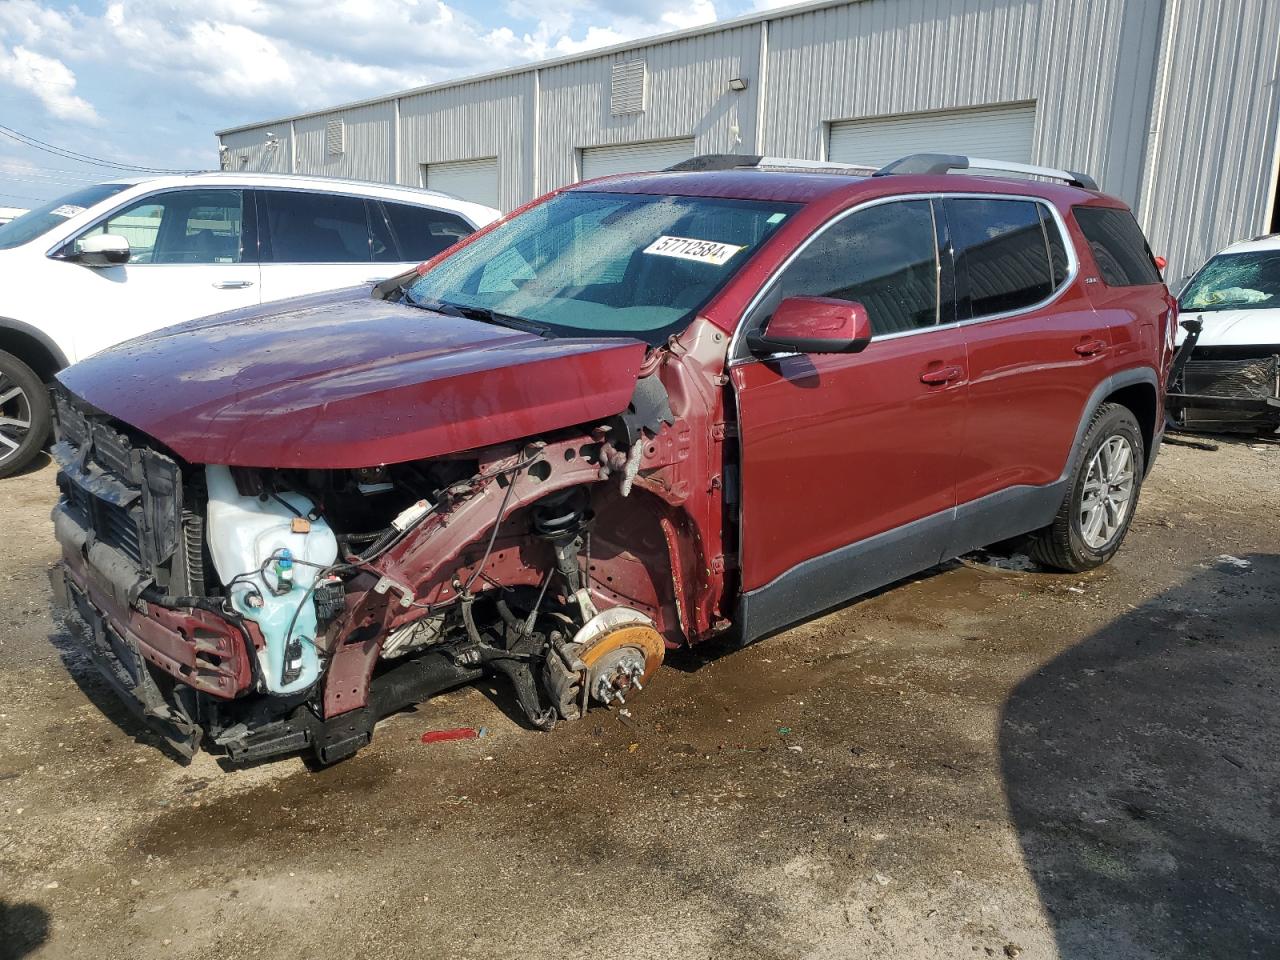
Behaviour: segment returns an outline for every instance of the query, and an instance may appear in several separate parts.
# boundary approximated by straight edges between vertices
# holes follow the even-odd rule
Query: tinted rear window
[[[1146,239],[1132,214],[1128,210],[1094,207],[1074,207],[1073,212],[1079,225],[1089,244],[1103,280],[1108,286],[1117,287],[1158,284],[1163,282]]]
[[[372,259],[370,230],[364,200],[358,197],[296,191],[265,191],[260,195],[264,201],[270,247],[269,263],[369,263]]]
[[[946,215],[956,259],[958,307],[961,320],[1023,310],[1047,299],[1057,286],[1055,273],[1065,274],[1065,266],[1054,268],[1046,227],[1042,220],[1039,204],[1032,201],[970,198],[944,200]],[[1058,257],[1065,262],[1065,250],[1059,250]],[[1058,227],[1051,221],[1056,236]]]
[[[426,261],[473,232],[473,228],[458,216],[434,209],[403,204],[384,202],[383,206],[393,229],[404,261]]]

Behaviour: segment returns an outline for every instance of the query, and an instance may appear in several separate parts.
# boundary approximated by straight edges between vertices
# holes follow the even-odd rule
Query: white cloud
[[[767,0],[251,0],[0,0],[0,82],[24,91],[15,108],[4,110],[12,125],[84,152],[147,165],[199,166],[215,157],[212,130],[237,123],[319,108],[540,59],[576,53],[714,21],[720,13],[737,13]]]
[[[60,119],[97,125],[102,122],[94,107],[86,100],[75,94],[76,75],[60,60],[42,55],[19,44],[10,50],[0,47],[0,79],[35,96],[53,116]]]

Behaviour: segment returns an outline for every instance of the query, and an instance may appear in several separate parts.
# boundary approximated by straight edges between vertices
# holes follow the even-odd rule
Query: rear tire
[[[1087,571],[1108,562],[1120,548],[1134,515],[1144,473],[1145,450],[1142,432],[1134,415],[1123,405],[1108,403],[1101,406],[1091,422],[1068,480],[1067,491],[1059,512],[1051,524],[1032,535],[1030,556],[1042,565],[1073,573]]]
[[[8,477],[22,470],[33,461],[45,444],[51,427],[51,406],[48,390],[39,377],[23,362],[11,354],[0,351],[0,478]]]

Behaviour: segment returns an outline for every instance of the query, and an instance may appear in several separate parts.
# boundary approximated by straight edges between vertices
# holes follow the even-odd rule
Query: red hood
[[[367,287],[189,322],[115,347],[60,372],[59,380],[72,392],[104,412],[152,436],[191,462],[263,467],[352,468],[444,455],[611,416],[627,409],[646,346],[631,339],[545,339],[532,334],[369,298]]]

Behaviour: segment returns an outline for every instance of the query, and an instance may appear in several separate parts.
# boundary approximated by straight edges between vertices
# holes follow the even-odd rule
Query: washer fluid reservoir
[[[336,538],[324,519],[308,519],[315,505],[303,495],[287,491],[267,500],[239,493],[230,469],[224,465],[205,467],[208,493],[207,538],[215,570],[229,593],[232,607],[247,619],[257,623],[267,644],[258,653],[262,677],[269,694],[290,694],[309,688],[320,676],[320,661],[315,644],[318,622],[312,586],[321,570],[337,561],[338,549]]]

